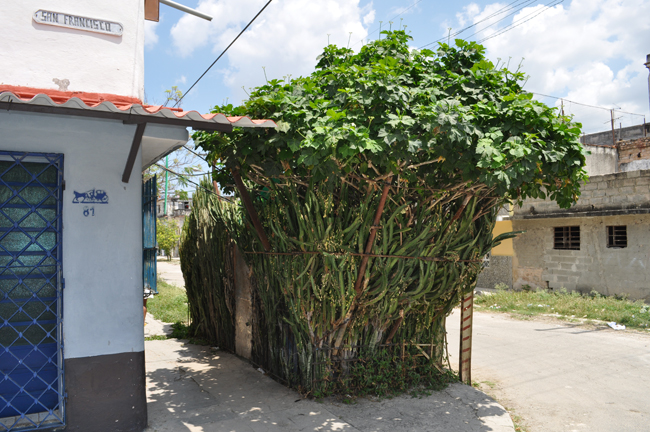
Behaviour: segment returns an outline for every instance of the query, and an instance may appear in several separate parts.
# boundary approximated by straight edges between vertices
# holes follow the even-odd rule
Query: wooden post
[[[364,255],[360,263],[357,279],[354,286],[354,289],[356,293],[356,298],[360,297],[362,290],[362,283],[364,278],[369,256],[367,255],[371,253],[373,247],[377,229],[379,229],[379,225],[389,190],[391,186],[390,179],[384,185],[380,199],[373,222],[373,226],[371,227],[370,232],[366,245]]]
[[[474,294],[472,290],[469,294],[464,297],[461,302],[461,320],[459,366],[459,375],[461,382],[471,386],[471,359],[472,337],[473,305],[473,298]]]
[[[266,252],[271,251],[271,245],[264,231],[249,194],[242,180],[238,170],[235,169],[231,171],[237,188],[240,194],[242,202],[250,217],[257,234]]]
[[[219,189],[218,184],[213,178],[212,182],[213,184],[213,188],[216,195],[220,196],[220,192]],[[216,168],[215,165],[215,164],[213,161],[212,166],[212,172],[213,176]]]

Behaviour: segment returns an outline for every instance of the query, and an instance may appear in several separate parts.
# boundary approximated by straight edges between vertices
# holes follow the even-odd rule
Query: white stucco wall
[[[66,358],[144,351],[142,297],[142,228],[140,154],[137,159],[129,184],[122,183],[121,178],[136,127],[117,121],[15,112],[1,112],[0,117],[0,150],[13,151],[55,152],[64,154],[64,176],[66,183],[63,207],[63,276],[65,280],[63,327]],[[95,216],[83,217],[84,204],[73,204],[73,191],[84,192],[94,188],[106,191],[109,198],[108,204],[94,204]]]
[[[0,52],[2,56],[2,66],[0,70],[0,84],[52,89],[60,89],[53,81],[54,77],[60,80],[67,79],[71,82],[67,90],[115,94],[143,99],[144,91],[144,0],[81,1],[77,0],[1,0],[0,5],[0,16],[2,20],[2,37],[0,41]],[[46,10],[122,23],[124,31],[122,36],[105,35],[82,30],[62,28],[36,23],[32,17],[37,10]]]

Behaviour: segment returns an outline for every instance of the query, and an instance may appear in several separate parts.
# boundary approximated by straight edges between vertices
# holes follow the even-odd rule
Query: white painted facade
[[[63,196],[63,255],[62,266],[65,282],[63,311],[64,354],[66,359],[129,352],[142,352],[144,348],[142,305],[142,179],[138,168],[141,164],[141,151],[138,156],[129,183],[122,183],[121,178],[136,127],[118,121],[33,113],[5,112],[0,116],[0,150],[61,153],[65,155],[63,169],[66,186]],[[94,188],[104,190],[109,198],[108,204],[93,204],[95,216],[84,216],[83,211],[86,204],[73,204],[73,191],[84,192]]]
[[[143,99],[144,95],[144,0],[112,0],[108,1],[92,0],[20,0],[16,1],[2,0],[0,4],[0,15],[3,27],[0,42],[0,52],[2,56],[2,66],[0,70],[0,84],[59,90],[61,86],[52,80],[69,81],[67,90],[74,91],[115,94]],[[38,23],[32,18],[39,9],[119,23],[124,27],[122,36],[111,35]]]

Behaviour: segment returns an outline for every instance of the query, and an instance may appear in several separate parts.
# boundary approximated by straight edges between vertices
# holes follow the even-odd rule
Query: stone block
[[[640,171],[630,171],[625,173],[626,174],[626,178],[636,178],[641,177],[641,175]]]
[[[638,185],[635,187],[635,191],[638,193],[650,193],[650,184],[648,185]]]
[[[591,205],[601,205],[609,201],[609,199],[607,199],[607,197],[602,196],[604,197],[596,197],[591,199],[588,204]]]
[[[576,272],[571,270],[565,270],[561,269],[559,270],[553,270],[552,273],[558,276],[572,276],[576,275]]]
[[[561,264],[557,262],[553,261],[550,261],[546,263],[546,269],[549,270],[557,270],[561,268]]]
[[[563,262],[561,263],[560,264],[560,270],[574,272],[577,270],[576,263],[574,262]],[[562,273],[557,273],[560,274]]]
[[[626,179],[623,181],[623,185],[627,187],[628,186],[635,186],[637,183],[637,179]]]
[[[604,190],[609,188],[608,183],[609,182],[602,182],[598,183],[598,189],[600,190]]]
[[[630,202],[629,197],[626,195],[616,195],[618,196],[613,196],[609,198],[609,203],[614,204],[629,204]]]
[[[582,186],[581,185],[581,190],[586,191],[590,191],[599,189],[598,188],[598,183],[596,182],[587,182],[587,183]]]
[[[643,194],[639,194],[638,192],[634,195],[632,195],[628,197],[631,204],[637,204],[650,202],[650,192]]]
[[[624,195],[631,195],[635,193],[635,187],[631,186],[626,186],[618,189],[618,193]]]

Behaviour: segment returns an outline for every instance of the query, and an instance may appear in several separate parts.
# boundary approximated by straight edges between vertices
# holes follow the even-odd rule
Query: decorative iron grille
[[[64,425],[64,392],[62,322],[62,239],[63,155],[57,154],[0,151],[0,414],[0,430],[12,431],[17,430],[25,431]]]
[[[554,249],[565,250],[580,250],[580,226],[567,226],[563,227],[554,227]]]
[[[627,248],[627,226],[607,226],[607,248]]]

